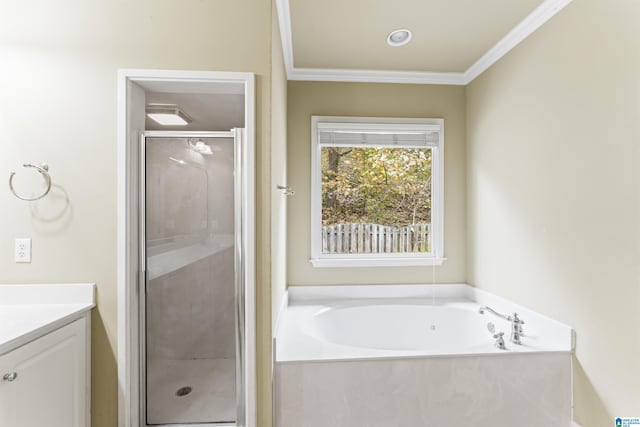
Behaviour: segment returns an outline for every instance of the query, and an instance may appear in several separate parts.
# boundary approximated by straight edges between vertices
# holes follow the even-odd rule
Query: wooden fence
[[[415,224],[401,227],[385,226],[377,224],[353,223],[349,224],[339,224],[322,227],[322,253],[344,254],[349,253],[385,253],[430,252],[430,224]]]

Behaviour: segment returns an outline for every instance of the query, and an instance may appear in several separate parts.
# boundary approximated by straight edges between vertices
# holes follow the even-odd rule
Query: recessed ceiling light
[[[146,115],[157,123],[164,126],[184,126],[188,124],[192,121],[190,117],[175,105],[167,104],[150,104],[146,106]]]
[[[410,30],[406,29],[401,29],[393,31],[389,34],[387,38],[387,42],[390,46],[395,47],[403,46],[409,42],[412,38],[412,34]]]

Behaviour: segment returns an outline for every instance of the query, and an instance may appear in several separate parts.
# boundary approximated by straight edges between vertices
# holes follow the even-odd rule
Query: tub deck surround
[[[275,427],[365,427],[372,426],[417,427],[469,426],[478,427],[569,427],[571,416],[571,355],[567,353],[531,353],[525,356],[513,353],[498,357],[475,356],[457,357],[390,358],[386,359],[298,362],[280,363],[276,365],[275,386]]]
[[[279,318],[275,341],[276,362],[315,361],[432,356],[503,355],[519,353],[561,352],[570,353],[574,347],[573,331],[570,327],[499,297],[463,284],[454,285],[328,286],[290,287],[288,293],[288,305]],[[479,315],[479,308],[485,305],[505,314],[517,313],[525,322],[522,346],[509,342],[511,323],[488,313]],[[494,324],[497,332],[504,332],[507,351],[495,348],[492,334],[486,329],[489,322]]]
[[[571,359],[574,339],[571,328],[511,302],[465,285],[393,285],[385,286],[289,287],[288,303],[279,320],[275,341],[274,410],[276,427],[337,427],[372,426],[441,427],[447,425],[483,427],[569,427],[571,418]],[[517,313],[525,322],[522,346],[509,342],[511,323],[499,317],[479,314],[479,308],[486,305],[504,314]],[[486,325],[494,322],[496,330],[505,332],[507,351],[497,349]]]
[[[95,284],[28,284],[24,285],[16,284],[6,285],[2,284],[0,288],[0,355],[4,354],[58,328],[82,317],[88,311],[95,307]]]

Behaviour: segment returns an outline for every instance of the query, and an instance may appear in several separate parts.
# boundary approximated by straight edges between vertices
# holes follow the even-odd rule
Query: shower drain
[[[185,386],[178,389],[175,394],[180,397],[185,396],[191,393],[192,389],[193,388],[189,386]]]

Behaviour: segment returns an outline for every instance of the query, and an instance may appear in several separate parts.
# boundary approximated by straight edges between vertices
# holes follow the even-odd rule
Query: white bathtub
[[[276,361],[330,360],[389,357],[500,354],[516,352],[571,352],[573,347],[572,328],[489,294],[464,285],[412,286],[395,285],[391,286],[320,287],[290,288],[289,303],[281,315],[276,336]],[[509,343],[510,323],[488,313],[481,315],[478,310],[484,304],[506,314],[517,312],[525,322],[523,345]],[[503,332],[507,351],[494,347],[495,340],[487,328],[489,322],[495,325],[496,331]]]
[[[280,315],[275,340],[275,409],[276,427],[335,427],[398,426],[443,427],[447,425],[467,425],[477,427],[568,427],[571,416],[571,354],[574,342],[572,328],[495,296],[464,285],[394,286],[309,287],[289,288],[288,304]],[[506,314],[517,313],[525,321],[523,345],[509,343],[510,323],[490,314],[480,315],[478,311],[484,304]],[[496,349],[492,335],[487,329],[487,322],[493,322],[496,329],[505,333],[506,350]]]
[[[466,353],[489,350],[491,340],[487,339],[488,331],[484,330],[483,323],[478,317],[477,311],[465,303],[440,303],[432,305],[429,301],[417,302],[405,301],[374,302],[354,303],[322,309],[309,318],[308,323],[302,325],[302,330],[317,339],[340,345],[372,349],[403,351],[419,351],[427,353],[447,354]]]

